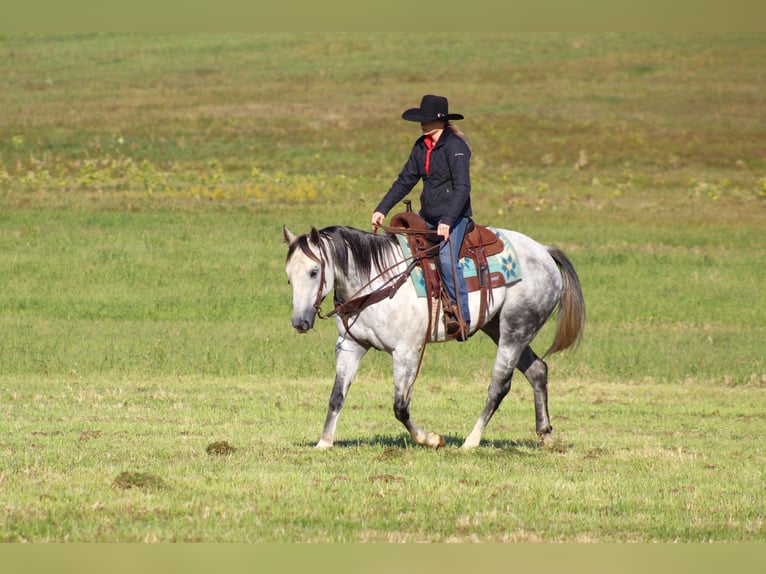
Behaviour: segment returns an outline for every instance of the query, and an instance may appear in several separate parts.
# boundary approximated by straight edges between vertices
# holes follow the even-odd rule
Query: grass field
[[[440,34],[3,35],[0,43],[0,541],[547,541],[766,541],[765,453],[766,414],[766,234],[766,35],[464,34],[448,44]],[[485,339],[428,348],[411,408],[416,421],[446,436],[448,445],[436,452],[414,447],[392,413],[391,359],[379,353],[367,356],[340,419],[335,449],[315,453],[333,377],[335,326],[325,321],[304,337],[290,327],[290,293],[284,273],[283,223],[296,232],[333,224],[368,228],[370,213],[404,162],[418,127],[398,118],[425,93],[447,94],[473,147],[473,204],[479,222],[518,230],[567,251],[579,272],[588,306],[586,338],[578,350],[550,358],[550,408],[556,441],[549,449],[537,443],[530,386],[520,376],[474,453],[457,449],[482,409],[494,354]],[[546,349],[552,332],[546,327],[535,347]]]

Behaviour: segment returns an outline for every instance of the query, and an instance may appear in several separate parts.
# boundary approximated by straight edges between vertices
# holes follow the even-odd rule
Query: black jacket
[[[375,210],[387,215],[391,208],[408,194],[419,180],[423,179],[423,189],[420,197],[421,203],[420,215],[433,225],[444,223],[452,226],[459,218],[472,216],[470,197],[470,172],[469,168],[471,152],[466,142],[447,127],[442,134],[431,153],[429,176],[425,172],[426,148],[423,135],[416,141],[409,157],[398,177]]]

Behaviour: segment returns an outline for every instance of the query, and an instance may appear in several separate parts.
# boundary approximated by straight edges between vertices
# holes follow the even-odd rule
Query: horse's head
[[[292,290],[292,325],[299,333],[304,333],[312,328],[321,302],[329,293],[333,284],[333,270],[321,245],[320,233],[312,226],[311,233],[300,236],[296,236],[283,226],[283,235],[285,243],[289,244],[286,267],[286,271]]]

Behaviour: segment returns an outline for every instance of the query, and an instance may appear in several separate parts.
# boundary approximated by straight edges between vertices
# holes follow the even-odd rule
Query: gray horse
[[[292,325],[300,334],[312,329],[323,299],[334,289],[336,303],[370,295],[374,303],[355,311],[351,318],[337,314],[336,373],[325,424],[316,449],[332,448],[338,418],[362,357],[371,347],[392,354],[395,389],[394,412],[396,417],[407,429],[416,444],[437,448],[446,444],[440,435],[422,430],[410,418],[409,405],[426,343],[449,341],[443,326],[429,330],[429,307],[425,298],[419,297],[412,282],[395,280],[411,270],[395,235],[369,233],[350,227],[334,226],[297,236],[283,227],[284,240],[288,245],[286,272],[292,288]],[[584,328],[585,304],[579,280],[571,261],[559,249],[542,245],[521,233],[500,229],[492,229],[512,243],[523,271],[523,280],[494,288],[485,321],[479,328],[497,344],[497,352],[485,407],[462,447],[468,449],[479,446],[485,428],[510,389],[513,372],[517,368],[527,377],[534,391],[537,433],[545,443],[551,442],[551,428],[547,402],[547,365],[529,346],[558,305],[557,327],[553,342],[544,357],[579,343]],[[478,291],[469,296],[472,317],[478,317],[480,301]],[[387,288],[385,297],[374,296]],[[478,329],[473,324],[471,335]],[[390,289],[395,281],[397,289]]]

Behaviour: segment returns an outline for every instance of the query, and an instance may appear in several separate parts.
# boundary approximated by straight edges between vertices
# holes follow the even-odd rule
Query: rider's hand
[[[373,213],[371,221],[373,232],[377,232],[378,227],[383,224],[385,217],[383,213],[377,211]]]
[[[448,241],[450,234],[450,226],[446,224],[440,223],[439,223],[437,227],[437,235],[443,237],[444,241]]]

